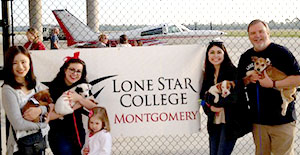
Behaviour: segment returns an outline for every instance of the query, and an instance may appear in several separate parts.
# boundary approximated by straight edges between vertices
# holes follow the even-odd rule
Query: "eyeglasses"
[[[77,70],[73,68],[66,68],[72,73],[82,74],[81,73],[83,72],[81,70]]]

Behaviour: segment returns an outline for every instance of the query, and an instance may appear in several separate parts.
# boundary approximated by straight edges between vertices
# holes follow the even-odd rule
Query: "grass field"
[[[300,30],[273,30],[275,29],[271,30],[271,37],[300,37]],[[248,36],[247,31],[245,30],[222,30],[227,33],[226,36],[235,37],[243,37]]]

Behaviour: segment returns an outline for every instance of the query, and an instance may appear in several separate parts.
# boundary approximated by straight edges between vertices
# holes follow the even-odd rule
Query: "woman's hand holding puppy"
[[[220,112],[225,109],[221,107],[219,107],[211,106],[210,108],[212,112]]]
[[[31,107],[25,111],[23,115],[23,118],[29,121],[32,121],[38,117],[39,117],[42,112],[42,109],[38,107]]]
[[[73,102],[81,102],[84,98],[80,95],[74,91],[67,91],[69,92],[65,95],[68,99],[68,101]]]
[[[69,91],[66,96],[69,102],[75,102],[74,106],[72,106],[72,109],[75,110],[80,108],[82,107],[81,103],[83,99],[84,101],[84,98],[80,95],[74,91]]]
[[[52,114],[49,114],[54,112],[55,105],[52,103],[50,103],[49,106],[49,112],[46,114],[44,120],[45,118],[45,123],[50,123],[48,122],[52,119],[50,118],[51,116],[50,115]]]
[[[79,94],[74,91],[69,91],[68,95],[67,96],[68,100],[71,101],[72,101],[76,103],[72,108],[75,110],[82,107],[82,106],[88,109],[91,109],[96,106],[96,103],[91,100],[87,98],[85,98]]]

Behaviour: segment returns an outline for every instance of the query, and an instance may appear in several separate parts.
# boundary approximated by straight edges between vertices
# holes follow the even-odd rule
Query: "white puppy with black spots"
[[[55,104],[55,112],[58,114],[64,115],[73,113],[75,111],[71,108],[75,105],[75,102],[70,101],[67,96],[71,91],[75,92],[79,94],[85,98],[90,97],[92,95],[91,92],[92,87],[91,85],[86,83],[81,83],[83,84],[79,84],[73,87],[67,91],[64,92],[57,100]]]

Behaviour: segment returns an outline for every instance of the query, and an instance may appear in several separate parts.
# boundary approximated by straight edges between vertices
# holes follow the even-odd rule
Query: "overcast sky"
[[[211,22],[216,24],[223,23],[230,23],[234,22],[243,23],[248,23],[252,20],[258,18],[267,21],[273,20],[277,22],[283,22],[287,19],[292,20],[297,17],[300,18],[300,0],[270,0],[272,1],[264,0],[213,0],[99,0],[99,16],[100,24],[115,24],[119,25],[126,24],[158,24],[162,23],[175,22],[188,24],[197,22],[205,24]],[[57,0],[42,0],[43,18],[43,24],[57,24],[51,10],[56,9],[67,9],[82,21],[86,22],[86,0],[59,0],[59,4]],[[13,3],[15,25],[28,25],[28,0],[14,0]]]

